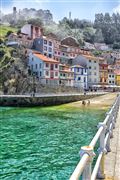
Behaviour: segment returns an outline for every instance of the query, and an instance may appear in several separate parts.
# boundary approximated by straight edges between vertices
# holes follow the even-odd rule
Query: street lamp
[[[36,92],[36,88],[35,84],[36,86],[35,81],[35,72],[33,72],[32,75],[32,81],[33,79],[32,84],[32,93],[33,97],[34,97]]]

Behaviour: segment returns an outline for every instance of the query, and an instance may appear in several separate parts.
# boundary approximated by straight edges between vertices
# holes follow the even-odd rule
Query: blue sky
[[[12,7],[16,5],[17,9],[22,9],[26,7],[28,8],[45,9],[49,9],[52,13],[55,21],[57,21],[66,16],[67,18],[70,10],[72,14],[72,18],[88,19],[93,21],[95,13],[101,13],[110,12],[108,13],[119,12],[120,14],[120,0],[0,0],[1,2],[1,9],[3,13],[13,12],[12,11]]]

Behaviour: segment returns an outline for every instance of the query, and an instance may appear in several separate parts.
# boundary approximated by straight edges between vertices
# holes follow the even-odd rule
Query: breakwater
[[[33,97],[28,95],[1,95],[0,98],[0,106],[27,106],[25,107],[34,106],[41,106],[58,105],[73,102],[87,99],[102,95],[106,94],[103,92],[101,93],[96,93],[80,94],[65,94],[49,95],[37,95]]]

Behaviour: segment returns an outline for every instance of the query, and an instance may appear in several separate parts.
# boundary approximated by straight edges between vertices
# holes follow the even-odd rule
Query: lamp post
[[[35,96],[36,91],[35,80],[35,73],[33,71],[32,76],[32,94],[34,98]]]

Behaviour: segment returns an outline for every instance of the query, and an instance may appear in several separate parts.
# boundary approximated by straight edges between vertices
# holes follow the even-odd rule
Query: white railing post
[[[105,138],[106,128],[106,124],[101,122],[98,124],[98,128],[100,128],[102,125],[103,129],[103,130],[100,136],[100,146],[98,150],[99,154],[102,152],[103,152],[103,153],[100,164],[98,171],[97,176],[99,179],[104,179],[105,178],[104,171],[104,154],[106,153],[105,148]]]
[[[94,147],[88,146],[83,146],[82,148],[81,146],[80,154],[81,158],[84,154],[88,154],[89,155],[89,159],[83,171],[82,175],[82,179],[85,180],[90,180],[91,179],[92,167],[92,162],[95,155],[93,148]]]

